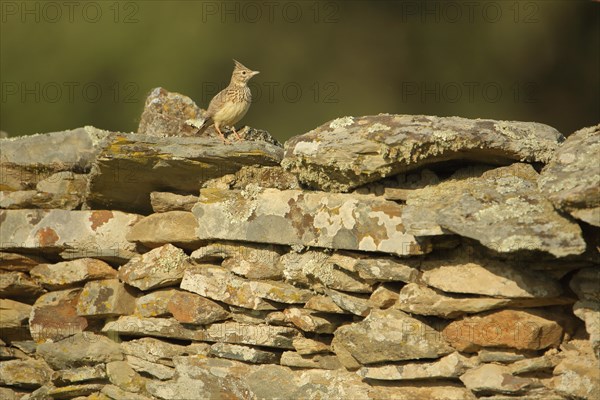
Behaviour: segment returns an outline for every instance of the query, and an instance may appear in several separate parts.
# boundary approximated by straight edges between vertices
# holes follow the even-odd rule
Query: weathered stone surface
[[[312,339],[301,337],[299,337],[293,340],[293,346],[297,353],[303,355],[308,355],[322,353],[327,353],[331,352],[331,348],[329,344],[319,341]]]
[[[131,336],[152,336],[181,339],[214,342],[221,342],[291,349],[293,339],[299,335],[299,331],[293,328],[285,327],[248,324],[233,322],[215,323],[205,328],[198,326],[182,325],[174,319],[154,318],[142,318],[131,316],[122,316],[116,321],[108,322],[101,330],[107,333],[119,333]]]
[[[557,349],[550,349],[543,355],[539,357],[535,357],[519,360],[509,365],[511,374],[516,375],[526,374],[534,372],[545,371],[551,371],[555,367],[556,367],[560,360]]]
[[[53,369],[63,369],[106,362],[122,360],[123,356],[118,344],[103,336],[88,332],[83,332],[56,342],[48,342],[40,344],[37,348],[37,352]]]
[[[90,280],[101,279],[107,279],[116,277],[117,271],[108,264],[100,260],[89,258],[83,258],[70,261],[61,262],[54,264],[39,264],[30,271],[30,275],[33,277],[46,288],[50,290],[64,289],[73,285]]]
[[[401,218],[402,206],[395,203],[370,197],[345,194],[331,194],[293,190],[284,190],[268,189],[253,191],[235,191],[215,189],[202,189],[200,195],[200,199],[192,211],[200,222],[196,233],[200,239],[213,239],[236,240],[342,249],[386,252],[401,255],[423,254],[429,250],[427,244],[418,242],[415,237],[404,232]]]
[[[198,226],[198,222],[192,213],[187,211],[169,211],[162,213],[155,213],[143,218],[132,227],[127,236],[127,240],[133,242],[140,243],[149,248],[155,248],[172,243],[184,248],[194,249],[198,247],[201,243],[196,236],[196,230]]]
[[[538,162],[547,163],[564,137],[554,129],[546,125],[535,123],[478,119],[474,120],[456,117],[446,117],[380,114],[375,116],[347,117],[335,119],[305,134],[291,138],[285,144],[285,155],[281,165],[297,174],[301,182],[319,189],[329,191],[347,191],[360,185],[437,162],[452,160],[467,160],[504,165],[515,161]]]
[[[459,386],[450,382],[445,382],[440,384],[436,383],[429,384],[427,381],[420,381],[417,387],[412,383],[397,383],[393,385],[377,386],[371,388],[369,392],[370,398],[375,399],[412,400],[474,400],[478,398],[472,392],[461,385]],[[505,400],[512,400],[510,399],[502,399]]]
[[[446,318],[455,318],[465,314],[471,314],[506,307],[532,307],[556,304],[568,304],[573,300],[566,298],[559,298],[539,299],[531,298],[519,299],[484,297],[462,297],[455,295],[449,295],[437,290],[417,284],[412,283],[404,286],[401,290],[395,307],[407,312],[422,315],[428,315]],[[448,274],[448,279],[456,278],[459,282],[463,277],[458,270],[455,275]],[[481,291],[478,287],[468,286],[458,290],[473,291]],[[509,284],[508,290],[515,286]],[[499,276],[496,280],[503,280]],[[458,288],[458,285],[449,284]],[[485,280],[486,284],[491,281]],[[483,291],[490,289],[486,287]],[[475,278],[472,283],[476,282]]]
[[[294,308],[288,308],[283,311],[287,320],[291,322],[295,326],[301,330],[307,332],[332,334],[345,320],[339,316],[316,312],[311,310],[292,307]]]
[[[5,191],[0,191],[0,208],[11,209],[24,209],[41,208],[48,209],[57,208],[69,210],[75,209],[80,207],[84,199],[87,183],[87,175],[81,174],[76,174],[70,171],[60,171],[38,182],[35,190]]]
[[[153,400],[151,397],[137,393],[127,392],[115,385],[104,385],[101,390],[101,394],[108,397],[108,399],[115,400]],[[105,400],[105,397],[98,396],[98,400]],[[92,398],[91,400],[96,400],[96,398]]]
[[[391,257],[383,258],[385,257],[375,258],[371,256],[366,257],[355,254],[345,253],[338,252],[330,257],[327,261],[328,264],[332,264],[344,269],[357,273],[361,278],[366,280],[387,281],[413,282],[417,279],[419,272],[417,268],[421,261],[409,260],[401,260]]]
[[[192,207],[198,200],[198,196],[190,195],[185,196],[167,192],[153,192],[149,194],[153,212],[158,213],[173,211],[191,211]]]
[[[25,255],[16,253],[0,252],[0,271],[4,271],[27,272],[37,265],[41,263],[45,263],[48,261],[43,258],[38,256],[32,255]]]
[[[586,341],[575,340],[561,346],[561,354],[564,358],[556,367],[553,372],[554,377],[551,382],[550,386],[559,393],[569,398],[573,398],[589,400],[594,400],[600,398],[600,370],[598,367],[598,359],[594,357],[590,343]]]
[[[297,368],[314,368],[328,370],[335,370],[343,367],[336,355],[326,354],[321,354],[303,355],[299,353],[291,351],[286,351],[281,356],[280,364],[286,366]]]
[[[56,372],[52,379],[57,384],[65,384],[74,383],[97,380],[101,380],[106,378],[106,373],[104,365],[96,365],[94,366],[86,366],[62,370]]]
[[[280,354],[272,351],[262,350],[249,346],[226,343],[216,343],[211,346],[209,354],[217,357],[241,361],[258,364],[271,363],[278,363],[280,358]]]
[[[476,351],[482,347],[505,347],[517,349],[539,350],[557,346],[562,340],[564,329],[558,322],[547,318],[544,312],[533,309],[515,310],[507,309],[498,311],[492,311],[465,317],[450,323],[443,331],[444,338],[459,351]]]
[[[307,309],[329,313],[342,314],[350,313],[339,306],[328,296],[317,295],[310,298],[306,303],[304,307]]]
[[[382,284],[372,293],[368,301],[368,306],[382,309],[386,309],[394,305],[398,301],[399,297],[399,289],[390,286]]]
[[[150,337],[144,337],[146,338],[136,339],[121,343],[121,348],[124,353],[153,363],[157,363],[169,366],[175,366],[172,362],[173,357],[188,354],[188,350],[186,346],[178,345],[170,343]]]
[[[198,262],[214,261],[223,260],[221,264],[222,266],[238,275],[251,279],[273,279],[278,280],[283,278],[283,268],[279,262],[280,256],[283,251],[278,246],[270,245],[260,245],[249,243],[219,242],[197,249],[191,254],[191,258]]]
[[[536,183],[538,176],[532,166],[525,164],[515,164],[484,172],[481,176],[469,177],[459,177],[445,181],[437,185],[414,191],[409,197],[401,215],[407,233],[418,236],[441,235],[447,230],[462,236],[474,239],[490,249],[500,252],[515,252],[521,250],[544,251],[558,257],[581,254],[585,251],[586,245],[580,227],[559,214],[545,196],[538,192]]]
[[[586,268],[580,270],[574,275],[569,284],[572,290],[576,293],[580,300],[587,301],[600,302],[600,269],[596,267]]]
[[[88,325],[86,318],[78,315],[76,309],[81,289],[66,289],[68,290],[50,292],[40,297],[33,305],[29,319],[29,326],[31,335],[33,339],[39,342],[48,340],[57,341],[82,332]]]
[[[496,363],[510,363],[518,361],[523,360],[529,357],[535,357],[535,351],[527,351],[511,349],[501,348],[482,348],[478,353],[479,360],[483,363],[491,362]]]
[[[373,310],[363,321],[339,327],[334,336],[334,352],[339,353],[336,347],[341,346],[347,349],[356,360],[363,364],[368,364],[387,361],[396,361],[429,358],[437,358],[443,355],[451,353],[452,349],[432,327],[411,317],[399,310],[389,309],[387,310]]]
[[[4,361],[0,363],[0,384],[11,386],[23,387],[28,388],[33,388],[41,386],[50,380],[53,370],[42,360],[29,359],[27,360],[16,360]]]
[[[330,299],[338,306],[342,309],[353,314],[360,316],[366,316],[370,312],[371,308],[368,297],[364,295],[346,293],[337,291],[330,289],[326,289],[325,292]]]
[[[600,360],[600,302],[583,301],[574,303],[573,311],[576,316],[585,322],[586,330],[589,335],[590,342],[594,350],[597,359]]]
[[[470,368],[477,366],[479,362],[476,357],[465,357],[456,351],[433,362],[411,362],[400,364],[391,364],[380,366],[371,366],[362,368],[358,371],[359,375],[367,379],[384,380],[404,380],[427,379],[438,379],[457,378],[463,374]]]
[[[37,183],[60,171],[74,171],[79,172],[89,170],[102,145],[103,141],[110,133],[92,127],[88,126],[67,131],[16,137],[10,139],[2,140],[1,145],[2,154],[0,160],[0,190],[6,190],[11,191],[33,189]]]
[[[230,189],[244,189],[251,185],[255,185],[264,188],[273,188],[281,190],[294,189],[300,189],[300,185],[296,176],[279,166],[270,166],[266,167],[262,166],[244,166],[234,174],[234,178],[231,185]]]
[[[323,268],[330,256],[322,251],[307,250],[307,251],[300,253],[292,251],[281,256],[278,262],[278,268],[282,270],[284,278],[287,282],[303,286],[310,286],[311,281],[309,279],[307,275],[307,270],[319,270]]]
[[[226,308],[219,304],[196,294],[180,291],[178,291],[171,296],[168,305],[168,309],[175,319],[182,323],[205,325],[218,321],[224,320],[230,318],[230,313]]]
[[[510,371],[509,367],[493,364],[484,364],[469,370],[459,378],[468,389],[478,394],[491,394],[495,393],[510,394],[521,394],[530,386],[535,382],[530,378],[524,378],[513,376]]]
[[[28,321],[32,307],[28,304],[22,303],[8,299],[0,299],[0,359],[7,358],[13,358],[14,350],[4,347],[4,341],[10,342],[31,339],[28,323]]]
[[[0,210],[0,237],[2,237],[0,248],[8,250],[31,250],[50,253],[60,253],[61,257],[67,259],[91,257],[114,262],[124,262],[135,255],[135,245],[127,241],[125,237],[131,226],[139,220],[139,215],[106,210],[73,211],[53,209],[55,210]]]
[[[160,380],[167,380],[173,378],[175,375],[175,371],[173,368],[157,363],[153,363],[138,357],[128,355],[126,358],[127,364],[137,372],[141,372],[152,376]]]
[[[114,134],[98,156],[91,173],[87,202],[94,208],[115,208],[123,210],[135,210],[146,215],[151,212],[150,193],[156,191],[170,191],[181,194],[195,194],[203,182],[216,177],[235,172],[245,165],[278,165],[282,156],[282,148],[262,141],[240,141],[228,146],[218,138],[182,137],[163,137],[135,134]]]
[[[598,188],[600,184],[600,166],[598,162],[598,155],[600,151],[600,125],[580,129],[571,135],[567,139],[558,149],[551,160],[541,173],[538,182],[539,189],[558,209],[569,213],[574,217],[595,226],[600,226],[600,198]]]
[[[437,259],[425,260],[421,265],[422,274],[420,279],[428,285],[450,293],[458,293],[477,294],[497,297],[512,298],[544,298],[560,296],[562,289],[557,281],[548,276],[526,270],[498,260],[480,258],[473,255],[469,256],[451,253]],[[484,286],[480,282],[485,282]]]
[[[156,87],[150,92],[145,102],[144,110],[141,116],[138,128],[137,133],[158,136],[193,136],[196,130],[191,126],[185,123],[185,120],[202,118],[203,112],[195,103],[191,98],[176,92],[171,92],[161,87]]]
[[[5,387],[0,387],[0,398],[1,398],[5,400],[20,400],[23,394],[19,394],[13,390],[9,388]]]
[[[106,364],[106,373],[111,383],[126,391],[136,393],[141,391],[145,386],[145,380],[136,372],[131,367],[126,361],[113,361]]]
[[[22,272],[8,272],[0,274],[0,297],[5,298],[13,298],[31,302],[45,291],[43,288],[26,274]]]
[[[60,399],[74,399],[87,398],[87,396],[92,396],[100,391],[104,386],[104,384],[92,383],[87,384],[70,385],[59,387],[50,388],[47,393],[50,398],[59,400]]]
[[[116,279],[91,281],[86,284],[80,294],[77,304],[77,312],[79,316],[102,317],[125,315],[132,314],[135,309],[135,292]]]
[[[237,306],[259,310],[274,310],[279,308],[271,302],[292,304],[305,303],[313,295],[310,291],[297,288],[287,283],[275,281],[251,281],[237,276],[223,268],[209,265],[199,265],[194,268],[186,270],[180,286],[181,288],[208,298]]]
[[[136,298],[135,314],[144,317],[156,317],[171,316],[172,314],[168,309],[169,299],[179,290],[172,288],[166,288],[153,291],[143,296]]]
[[[136,287],[142,290],[149,290],[178,284],[181,280],[183,276],[184,270],[190,266],[188,256],[180,249],[170,244],[165,245],[133,258],[126,264],[120,267],[118,275],[121,280],[129,285]]]

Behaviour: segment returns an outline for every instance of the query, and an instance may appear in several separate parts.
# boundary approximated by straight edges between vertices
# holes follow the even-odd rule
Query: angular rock
[[[446,292],[474,294],[508,298],[546,298],[559,296],[562,292],[562,288],[557,281],[548,276],[515,267],[505,262],[489,259],[478,258],[472,255],[468,256],[457,254],[449,254],[445,257],[434,260],[425,260],[421,265],[422,274],[421,278],[424,283]],[[481,282],[486,282],[482,286]]]
[[[104,387],[104,384],[93,383],[89,383],[90,384],[71,385],[59,387],[51,388],[48,390],[47,394],[50,398],[55,399],[69,399],[76,398],[78,399],[84,396],[88,396],[98,392]]]
[[[258,364],[273,363],[279,363],[280,354],[272,351],[262,350],[253,347],[227,343],[216,343],[211,346],[209,354],[216,357],[241,361]]]
[[[87,183],[87,175],[81,174],[76,174],[70,171],[60,171],[38,182],[35,190],[5,191],[0,191],[0,208],[13,209],[31,209],[35,208],[52,209],[57,208],[71,210],[79,208],[84,200]]]
[[[325,292],[334,303],[342,309],[358,316],[365,316],[369,314],[371,308],[368,297],[354,294],[345,293],[329,289],[326,289]]]
[[[338,252],[330,257],[326,263],[332,264],[344,269],[355,272],[364,280],[413,282],[417,279],[419,272],[417,268],[420,261],[406,260],[401,260],[389,257],[387,258],[362,257],[358,255]]]
[[[178,290],[173,288],[167,288],[165,289],[159,289],[151,292],[143,296],[136,298],[135,314],[144,317],[159,317],[170,316],[172,315],[168,308],[169,301],[171,298]]]
[[[283,271],[284,278],[287,282],[301,286],[310,286],[312,281],[307,278],[307,270],[318,270],[323,268],[330,256],[324,252],[320,251],[309,250],[301,253],[292,251],[281,256],[278,262],[278,268]]]
[[[300,308],[286,308],[283,312],[287,320],[293,323],[296,327],[305,332],[312,332],[320,334],[332,334],[345,320],[335,315],[330,315]]]
[[[26,274],[21,272],[9,272],[0,274],[0,297],[5,298],[12,298],[19,299],[26,302],[32,302],[40,295],[45,292],[43,288]]]
[[[133,286],[142,290],[149,290],[178,284],[181,280],[185,269],[190,266],[187,255],[180,249],[170,244],[165,245],[133,258],[126,264],[120,267],[118,275],[121,280],[129,285]]]
[[[9,191],[33,189],[37,183],[60,171],[70,171],[81,172],[89,170],[95,158],[100,151],[103,141],[110,133],[89,126],[66,131],[15,137],[7,140],[2,140],[2,155],[0,159],[0,189]]]
[[[0,341],[5,340],[9,342],[29,339],[30,335],[28,323],[32,307],[30,305],[7,299],[0,299]],[[4,345],[4,343],[0,343],[0,347]]]
[[[156,87],[150,92],[145,102],[144,110],[141,116],[138,128],[137,133],[158,136],[193,136],[195,133],[195,129],[184,121],[187,120],[201,118],[204,111],[200,109],[191,98],[176,92],[171,92],[161,87]]]
[[[557,304],[570,304],[573,299],[565,298],[549,298],[545,299],[529,298],[511,298],[475,297],[464,297],[446,294],[440,291],[413,283],[404,286],[401,290],[395,307],[409,313],[435,316],[452,319],[465,314],[471,314],[506,307],[533,307]],[[449,285],[464,291],[490,291],[490,287],[483,289],[476,287],[468,286],[460,288],[457,284],[452,283]],[[460,282],[465,276],[458,271],[455,276],[448,274],[448,279],[455,279]],[[508,284],[507,291],[514,290],[514,285]],[[489,282],[493,284],[494,279],[484,281]],[[497,282],[503,279],[497,276]],[[474,284],[476,279],[471,279]],[[443,282],[441,286],[447,286]],[[496,287],[501,290],[500,286]]]
[[[32,250],[43,253],[60,253],[61,257],[65,259],[84,258],[88,257],[101,259],[110,262],[123,263],[135,255],[135,245],[124,239],[131,226],[139,220],[140,215],[104,210],[72,211],[55,209],[53,210],[0,210],[0,236],[2,240],[0,244],[0,249],[21,251]]]
[[[299,353],[291,351],[285,351],[281,356],[280,364],[286,366],[297,368],[314,368],[326,370],[334,370],[343,368],[343,367],[336,355],[326,354],[321,354],[303,355]]]
[[[360,364],[369,364],[388,361],[397,361],[428,358],[437,358],[453,351],[434,328],[409,316],[401,311],[392,309],[386,310],[374,310],[361,322],[342,326],[335,332],[333,342],[334,350],[338,355],[338,347],[344,347]],[[402,343],[401,347],[397,343]]]
[[[106,364],[106,373],[111,383],[126,391],[136,393],[141,391],[145,386],[145,381],[137,372],[136,373],[126,361],[113,361]]]
[[[559,393],[570,398],[590,400],[594,400],[600,397],[600,369],[598,369],[598,359],[593,356],[593,351],[589,342],[585,341],[572,341],[562,347],[563,352],[560,354],[565,357],[556,367],[553,372],[554,376],[551,381],[550,386]]]
[[[118,272],[108,264],[100,260],[89,258],[83,258],[70,261],[61,262],[54,264],[40,264],[30,270],[30,275],[34,278],[46,288],[50,290],[55,290],[64,289],[73,285],[91,280],[115,278]]]
[[[234,179],[230,188],[233,189],[244,189],[251,185],[255,185],[264,188],[273,188],[281,190],[296,189],[300,189],[300,185],[296,176],[279,166],[244,166],[234,174]]]
[[[580,270],[574,275],[569,284],[572,290],[576,293],[580,300],[585,301],[600,302],[600,270],[596,267],[589,268],[584,268]]]
[[[535,351],[526,351],[509,349],[491,348],[482,348],[478,353],[479,360],[483,363],[510,363],[526,359],[531,357],[535,357]]]
[[[546,371],[550,371],[556,367],[559,362],[558,349],[549,349],[543,356],[523,359],[524,360],[519,360],[509,365],[511,374],[516,375],[526,374],[534,372]]]
[[[152,318],[142,318],[131,316],[122,316],[116,321],[109,322],[102,328],[102,332],[124,334],[131,336],[153,336],[180,339],[213,342],[221,342],[291,349],[293,339],[299,335],[299,331],[293,328],[286,327],[246,324],[233,322],[216,323],[204,328],[197,326],[183,326],[174,319]]]
[[[509,367],[493,364],[484,364],[469,370],[459,378],[468,389],[478,394],[492,394],[496,393],[509,394],[522,394],[530,386],[534,383],[533,379],[527,378],[516,377],[511,374]]]
[[[400,216],[403,208],[395,203],[366,196],[347,194],[332,194],[293,190],[280,191],[275,189],[265,189],[261,191],[234,191],[214,189],[202,189],[199,202],[191,210],[200,221],[197,234],[200,239],[216,239],[250,241],[278,244],[309,246],[342,249],[386,252],[401,255],[425,254],[429,249],[426,242],[419,243],[414,236],[405,234]]]
[[[538,162],[548,162],[564,137],[552,127],[537,123],[478,119],[474,120],[456,117],[446,117],[380,114],[375,116],[347,117],[335,119],[305,134],[291,138],[285,144],[285,153],[282,166],[298,175],[301,182],[315,188],[328,191],[347,191],[360,185],[421,167],[425,165],[451,160],[481,161],[490,164],[505,165],[515,161]]]
[[[303,355],[308,355],[322,353],[328,353],[332,351],[330,345],[320,341],[315,340],[302,337],[299,337],[293,340],[293,346],[297,353]]]
[[[181,194],[196,194],[199,187],[207,180],[235,172],[245,165],[278,165],[282,156],[282,148],[260,141],[241,141],[227,146],[218,138],[184,137],[160,137],[136,134],[114,134],[98,156],[91,173],[87,203],[94,208],[107,208],[126,210],[133,210],[148,215],[151,211],[150,193],[157,191],[168,191]]]
[[[169,212],[155,213],[143,218],[132,227],[127,236],[127,240],[133,242],[140,243],[147,247],[152,248],[160,247],[164,245],[172,243],[184,248],[191,249],[197,248],[201,243],[196,236],[196,230],[199,224],[193,214],[187,211],[167,211]]]
[[[279,261],[282,250],[276,246],[270,245],[260,245],[249,243],[219,242],[197,249],[191,254],[191,258],[198,262],[213,261],[222,259],[222,266],[238,275],[251,279],[273,279],[278,280],[283,278],[283,269],[280,264]]]
[[[230,317],[229,311],[221,305],[215,302],[198,295],[191,293],[179,291],[173,294],[170,299],[168,305],[168,309],[175,319],[182,323],[202,325],[207,325],[214,322],[224,320]]]
[[[29,359],[27,360],[16,360],[4,361],[0,363],[0,384],[28,388],[34,388],[39,387],[50,381],[53,370],[42,360]]]
[[[117,386],[113,385],[104,385],[101,391],[102,395],[106,396],[112,400],[152,400],[151,397],[137,393],[127,392]],[[103,397],[98,396],[100,400],[104,400]],[[92,400],[97,400],[93,398]]]
[[[135,292],[116,279],[91,281],[86,284],[80,294],[77,304],[77,312],[79,316],[100,317],[106,317],[132,314],[135,309]]]
[[[433,362],[416,362],[404,363],[400,365],[396,364],[391,364],[379,366],[362,367],[357,373],[363,377],[368,379],[383,380],[392,380],[439,379],[457,378],[463,374],[469,369],[478,365],[478,360],[474,357],[469,358],[462,355],[456,351]]]
[[[306,303],[304,307],[307,309],[311,310],[337,314],[345,314],[349,312],[339,306],[328,296],[317,295],[310,298]]]
[[[407,384],[396,385],[374,386],[369,392],[369,398],[376,399],[411,400],[476,400],[477,398],[472,392],[461,385],[459,386],[449,382],[439,383],[432,383],[428,384],[427,381],[421,381],[418,386],[411,383]],[[515,400],[513,399],[502,399],[505,400]]]
[[[44,263],[48,262],[44,258],[33,255],[26,255],[15,253],[0,252],[0,270],[4,271],[27,272],[40,263]]]
[[[600,150],[600,125],[580,129],[572,134],[567,139],[558,149],[551,160],[541,173],[538,182],[540,190],[554,205],[557,209],[567,212],[576,218],[595,226],[600,226],[600,197],[597,190],[600,185],[600,168],[597,161]]]
[[[373,292],[368,301],[368,305],[373,308],[386,309],[394,305],[398,301],[399,297],[399,293],[397,288],[394,288],[387,285],[381,285]]]
[[[35,341],[40,342],[48,340],[57,341],[82,332],[88,325],[87,319],[77,314],[77,305],[80,295],[81,289],[66,289],[68,290],[50,292],[40,297],[33,305],[29,319],[29,326],[31,335]]]
[[[232,320],[236,322],[256,324],[260,324],[265,323],[271,314],[278,313],[276,312],[267,311],[259,310],[254,310],[241,307],[231,306],[227,307],[230,309],[231,315]],[[269,322],[266,323],[269,324]]]
[[[192,207],[198,200],[198,196],[190,195],[185,196],[167,192],[153,192],[149,194],[153,212],[158,213],[173,211],[191,211]]]
[[[150,362],[138,357],[128,355],[126,358],[127,363],[137,372],[142,372],[151,375],[156,378],[160,380],[167,380],[173,378],[175,375],[175,371],[174,369],[164,365]]]
[[[550,201],[537,191],[537,174],[531,165],[523,164],[514,164],[485,172],[481,176],[450,179],[439,184],[414,191],[409,197],[401,215],[407,234],[419,236],[440,235],[447,231],[476,240],[485,246],[497,252],[508,253],[525,250],[547,252],[557,257],[582,254],[586,247],[580,227],[555,211]]]
[[[360,293],[371,293],[373,290],[373,284],[362,279],[357,274],[344,269],[339,268],[329,260],[323,264],[317,263],[308,264],[303,268],[303,272],[307,277],[311,284],[320,284],[328,288],[342,291]]]
[[[63,369],[88,365],[93,365],[105,362],[118,361],[123,359],[123,355],[117,343],[103,336],[88,332],[83,332],[56,342],[47,342],[40,344],[37,348],[37,354],[43,358],[53,369]]]
[[[585,322],[586,330],[589,335],[589,339],[597,359],[600,360],[600,302],[582,301],[584,302],[576,302],[573,307],[573,313],[579,318]]]
[[[121,350],[127,355],[133,356],[153,363],[157,363],[169,366],[175,366],[172,362],[173,357],[190,353],[186,346],[177,345],[153,338],[149,337],[139,339],[121,342]]]
[[[272,302],[292,304],[305,303],[312,295],[310,291],[297,288],[287,283],[275,281],[252,281],[241,278],[229,272],[223,268],[209,265],[201,265],[196,268],[186,270],[180,288],[196,293],[214,300],[221,301],[232,305],[259,310],[273,310],[278,308]]]
[[[88,381],[101,380],[106,378],[106,373],[104,365],[97,365],[93,366],[85,366],[77,368],[67,369],[58,371],[53,377],[52,380],[56,383],[61,385]]]
[[[450,323],[442,332],[445,339],[457,350],[470,352],[476,351],[482,347],[504,347],[525,350],[538,350],[558,346],[563,337],[564,329],[558,322],[547,318],[545,313],[533,309],[517,310],[507,309],[498,311],[492,311],[465,317]]]

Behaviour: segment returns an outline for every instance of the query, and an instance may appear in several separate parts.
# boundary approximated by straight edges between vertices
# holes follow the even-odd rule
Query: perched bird
[[[235,65],[229,85],[215,96],[210,102],[205,117],[204,127],[214,126],[216,130],[224,142],[229,143],[219,128],[226,126],[232,129],[238,140],[242,140],[235,129],[234,125],[242,119],[250,107],[251,101],[251,92],[247,84],[250,79],[259,73],[259,71],[252,71],[234,59]]]

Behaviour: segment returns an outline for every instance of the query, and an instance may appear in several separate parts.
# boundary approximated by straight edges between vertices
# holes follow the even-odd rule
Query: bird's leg
[[[234,126],[232,126],[230,127],[233,132],[237,138],[239,142],[243,140],[239,135],[236,130]]]
[[[225,144],[230,144],[230,141],[227,139],[225,137],[221,131],[219,125],[220,124],[214,124],[215,128],[217,131],[219,135]]]

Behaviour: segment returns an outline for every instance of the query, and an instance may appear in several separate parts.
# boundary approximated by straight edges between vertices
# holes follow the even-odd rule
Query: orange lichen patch
[[[96,211],[93,211],[90,216],[89,219],[91,223],[91,227],[94,231],[99,227],[103,225],[113,218],[113,212],[108,210],[100,210]]]
[[[56,232],[56,231],[51,228],[47,227],[41,229],[37,231],[36,235],[38,244],[42,247],[45,247],[55,245],[60,238]]]

